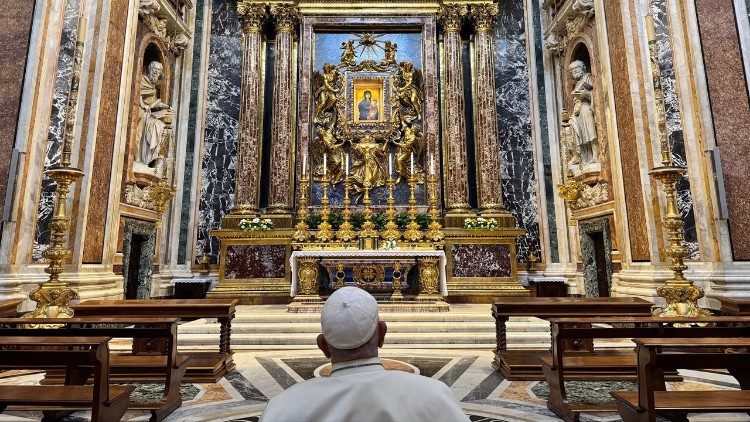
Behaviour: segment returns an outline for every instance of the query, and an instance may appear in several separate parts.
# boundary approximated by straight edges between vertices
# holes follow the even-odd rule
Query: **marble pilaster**
[[[295,122],[294,98],[295,94],[293,53],[295,28],[299,14],[297,6],[290,3],[272,4],[270,10],[276,21],[276,60],[274,64],[273,107],[273,118],[271,138],[271,149],[269,199],[268,212],[274,214],[290,214],[292,210],[293,192],[293,169]]]
[[[477,166],[478,204],[482,213],[490,214],[504,211],[502,199],[502,188],[500,176],[500,160],[497,121],[497,111],[495,103],[495,78],[493,62],[493,24],[500,10],[496,4],[483,4],[471,6],[471,16],[475,27],[474,50],[474,103],[474,123],[475,145]]]
[[[463,68],[461,57],[461,27],[462,19],[468,12],[466,5],[447,4],[440,9],[439,18],[443,27],[444,49],[444,66],[442,74],[442,78],[444,105],[444,114],[443,127],[445,151],[444,157],[445,163],[445,190],[444,194],[447,212],[452,213],[464,213],[469,211],[468,163],[466,142],[465,111]]]
[[[239,214],[254,214],[259,211],[260,187],[262,149],[263,101],[262,70],[263,60],[262,25],[266,17],[266,8],[264,4],[252,4],[240,2],[237,6],[238,17],[243,27],[243,59],[240,108],[239,135],[237,153],[237,161],[235,173],[235,207],[233,212]]]

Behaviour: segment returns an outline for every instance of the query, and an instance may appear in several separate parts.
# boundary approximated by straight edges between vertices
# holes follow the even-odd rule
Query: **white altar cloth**
[[[297,295],[298,276],[298,259],[303,258],[405,258],[423,258],[428,257],[439,258],[440,285],[439,290],[442,296],[448,296],[447,285],[447,263],[445,251],[435,250],[401,249],[385,250],[366,250],[352,249],[350,250],[328,250],[306,251],[293,251],[290,258],[290,263],[292,275],[291,286],[291,298]]]

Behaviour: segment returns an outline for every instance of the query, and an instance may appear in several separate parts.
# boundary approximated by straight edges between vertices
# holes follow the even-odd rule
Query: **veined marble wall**
[[[537,181],[535,171],[531,125],[531,105],[528,67],[527,58],[524,8],[523,1],[501,2],[500,18],[494,29],[496,95],[501,161],[501,174],[503,185],[504,204],[508,210],[516,219],[517,224],[528,232],[517,241],[517,256],[519,261],[525,262],[531,253],[539,257],[540,243],[538,213]]]
[[[210,230],[219,228],[222,217],[230,211],[234,204],[234,187],[240,96],[242,60],[241,47],[241,28],[237,18],[234,0],[213,0],[212,5],[212,21],[207,84],[207,95],[199,204],[197,244],[196,254],[200,255],[202,251],[207,250],[213,264],[217,262],[219,250],[219,243],[217,239],[210,239]]]
[[[669,36],[669,24],[667,20],[665,0],[653,0],[653,14],[655,18],[654,22],[661,72],[663,91],[665,100],[667,129],[672,155],[672,160],[676,165],[687,166],[679,100],[676,85],[675,72],[673,64],[672,45]],[[689,180],[685,175],[678,183],[677,199],[680,212],[685,222],[685,243],[691,253],[689,259],[700,260],[700,253],[698,249],[697,234],[695,224],[695,218]]]
[[[66,107],[71,83],[73,59],[77,33],[79,0],[67,0],[64,15],[64,19],[53,99],[50,125],[47,138],[46,155],[44,164],[46,168],[58,162],[60,158],[60,148],[65,129]],[[43,260],[42,253],[49,245],[51,233],[49,227],[53,213],[55,184],[50,178],[43,177],[37,217],[32,258],[36,263]]]

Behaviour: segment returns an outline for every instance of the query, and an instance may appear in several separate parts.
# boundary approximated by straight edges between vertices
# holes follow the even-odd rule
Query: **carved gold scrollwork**
[[[304,295],[317,295],[317,283],[319,274],[318,269],[318,259],[299,259],[299,265],[298,276],[300,293]]]
[[[431,295],[437,294],[440,274],[439,271],[439,260],[436,258],[422,258],[419,262],[419,272],[420,294]]]

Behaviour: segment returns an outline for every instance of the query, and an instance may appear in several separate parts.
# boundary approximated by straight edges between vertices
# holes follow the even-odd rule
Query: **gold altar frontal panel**
[[[448,302],[488,303],[497,298],[507,296],[528,296],[529,292],[519,283],[516,256],[516,238],[526,232],[522,229],[478,230],[454,229],[446,229],[445,249],[447,264]]]
[[[289,295],[291,273],[289,263],[293,230],[287,229],[248,232],[240,230],[212,230],[211,235],[220,239],[221,243],[218,273],[219,284],[207,294],[209,298],[238,298],[241,304],[286,304],[292,301]]]

